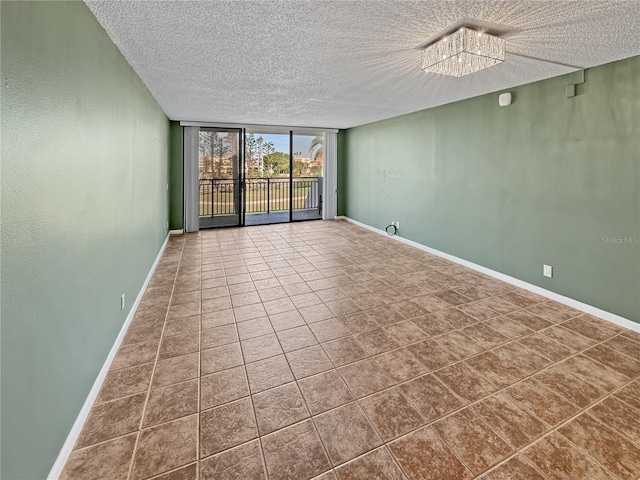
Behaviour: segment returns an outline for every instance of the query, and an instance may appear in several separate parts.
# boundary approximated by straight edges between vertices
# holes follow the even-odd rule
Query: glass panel
[[[299,220],[322,219],[322,211],[323,171],[324,147],[324,135],[299,131],[295,131],[293,137],[294,154],[293,173],[293,220]]]
[[[200,228],[205,228],[219,226],[229,226],[240,225],[240,154],[240,130],[234,130],[211,128],[201,128],[199,134],[199,206]]]
[[[289,222],[290,189],[289,170],[290,159],[289,148],[289,133],[283,133],[264,131],[247,131],[245,143],[245,225],[261,225],[265,224]]]

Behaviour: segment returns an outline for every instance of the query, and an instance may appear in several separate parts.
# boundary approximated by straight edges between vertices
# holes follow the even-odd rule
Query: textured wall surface
[[[342,161],[347,157],[347,131],[341,129],[337,134],[337,156],[338,160],[337,165],[337,215],[342,216],[346,215],[346,203],[347,193],[346,184],[347,177],[346,176],[346,161]]]
[[[165,238],[168,216],[169,120],[83,2],[2,2],[1,13],[2,244],[1,259],[2,471],[2,479],[45,479],[142,285]],[[127,307],[120,312],[120,294],[126,293]]]
[[[383,229],[394,220],[401,221],[400,233],[404,237],[636,321],[640,322],[640,134],[640,56],[587,70],[585,83],[577,87],[578,96],[565,99],[565,86],[580,80],[578,72],[512,89],[514,101],[510,107],[498,107],[498,94],[491,94],[347,130],[341,151],[340,212],[358,221]],[[554,267],[554,279],[542,277],[543,262]]]

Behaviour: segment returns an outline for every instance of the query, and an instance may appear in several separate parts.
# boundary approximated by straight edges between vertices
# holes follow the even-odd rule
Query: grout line
[[[201,363],[202,341],[202,314],[203,316],[202,305],[204,302],[202,298],[202,286],[203,282],[202,275],[202,242],[200,238],[199,272],[200,276],[200,287],[199,291],[200,297],[200,312],[198,330],[198,348],[197,383],[197,390],[196,429],[196,478],[200,478],[200,470],[201,466],[200,461],[201,456],[200,452],[201,422],[201,418],[200,414],[201,410],[201,386],[202,374]],[[202,237],[199,233],[197,237]]]
[[[383,443],[381,445],[367,451],[367,452],[360,454],[357,458],[365,454],[382,446],[386,446],[390,443],[398,440],[406,436],[419,429],[448,417],[454,414],[464,408],[470,407],[471,408],[476,404],[488,397],[504,391],[509,388],[530,378],[537,374],[562,363],[571,358],[584,353],[584,351],[588,350],[618,336],[623,334],[619,332],[613,336],[606,339],[593,345],[581,350],[578,350],[567,357],[555,362],[550,359],[544,354],[543,354],[537,350],[532,350],[541,355],[548,360],[552,362],[551,364],[541,369],[526,376],[517,382],[516,382],[494,392],[474,402],[464,405],[465,400],[463,403],[463,407],[452,412],[450,412],[446,415],[439,418],[435,420],[430,423],[424,424],[419,427],[396,438],[392,439],[388,442],[384,441],[381,436],[380,438]],[[354,395],[353,396],[355,400],[354,401],[362,408],[360,404],[360,400],[364,399],[376,394],[396,388],[402,392],[403,391],[399,388],[401,384],[407,383],[421,377],[433,374],[443,369],[459,363],[465,362],[484,353],[492,351],[496,349],[504,346],[508,344],[519,342],[523,338],[529,335],[534,335],[540,333],[549,328],[560,325],[571,319],[569,319],[559,322],[549,322],[552,324],[542,329],[535,331],[535,330],[528,334],[517,338],[510,338],[504,343],[496,346],[490,349],[484,350],[473,355],[463,358],[462,359],[439,369],[433,370],[426,373],[413,378],[401,383],[393,384],[392,386],[382,390],[378,391],[366,396],[359,399]],[[630,383],[636,380],[636,376],[612,392],[607,394],[602,398],[584,408],[584,409],[580,410],[572,417],[556,427],[551,427],[551,429],[541,436],[539,436],[528,444],[522,447],[514,453],[506,458],[501,462],[496,464],[486,471],[481,473],[480,475],[485,475],[489,471],[497,467],[511,458],[518,454],[532,444],[547,436],[550,432],[555,431],[561,427],[561,426],[565,425],[588,409],[610,397],[614,395],[618,391],[626,387]],[[403,349],[408,346],[422,342],[429,339],[433,339],[443,335],[445,335],[453,331],[459,331],[464,329],[470,326],[476,325],[481,323],[486,325],[484,320],[475,319],[479,321],[477,321],[473,324],[463,327],[456,329],[454,329],[449,332],[434,336],[429,336],[426,338],[414,343],[402,346],[387,352],[382,352],[382,354]],[[158,359],[159,351],[162,340],[164,337],[164,328],[166,327],[166,323],[168,315],[168,311],[169,307],[167,307],[167,313],[165,319],[165,323],[163,326],[163,333],[161,337],[156,357],[156,361],[154,365],[154,373],[155,371],[155,367],[157,363]],[[328,452],[320,435],[314,420],[315,416],[310,416],[311,419],[322,444],[328,459],[330,459]],[[363,360],[372,359],[375,363],[380,368],[375,359],[375,356],[370,354],[364,349],[368,356],[362,359],[347,364],[345,365],[349,365]],[[264,451],[262,446],[261,437],[259,430],[258,431],[258,439],[260,443],[262,454],[263,465],[268,476],[268,473],[266,469]],[[248,376],[246,368],[247,364],[244,357],[244,352],[241,348],[241,352],[243,356],[243,364],[245,372],[245,376],[248,387],[249,385],[248,380]],[[524,407],[521,403],[514,399],[514,402],[522,408],[526,412],[530,415],[537,419],[537,416],[529,411],[526,407]],[[145,414],[148,401],[148,395],[146,403],[145,401],[145,406],[142,417],[141,422],[141,426],[144,419]],[[356,334],[352,334],[344,337],[339,338],[353,337],[359,345],[360,344],[357,339],[355,335],[358,333],[364,333],[362,332],[357,332]],[[329,357],[330,362],[334,365],[333,371],[336,370],[342,379],[342,376],[333,362]],[[299,380],[294,377],[294,381],[299,391],[301,391],[299,385]],[[200,323],[199,333],[200,335],[199,341],[199,345],[201,345],[201,340],[202,324]],[[288,426],[282,428],[287,428],[302,422],[308,420],[308,418],[307,418]],[[134,456],[132,461],[131,470],[133,467],[133,461],[135,458],[135,452],[137,448],[138,439],[136,441],[136,446],[134,450]],[[536,304],[541,304],[552,303],[548,301],[537,301]],[[237,322],[235,319],[235,312],[234,314],[234,324],[236,328],[236,333],[238,334]],[[200,410],[200,395],[198,395],[198,417]],[[492,294],[489,298],[498,297],[504,294],[502,292],[497,295]],[[552,338],[546,337],[547,338],[555,343],[557,343],[560,345],[564,345]],[[311,413],[306,402],[306,399],[302,396],[305,403],[305,407],[306,407],[309,414]],[[459,286],[454,287],[448,287],[444,290],[452,290],[456,288],[463,288]],[[527,310],[528,307],[520,307],[515,311]],[[255,412],[255,405],[254,407],[254,417],[256,424],[257,429],[257,416]],[[153,374],[152,373],[148,394],[149,395],[153,378]],[[285,353],[284,357],[288,364],[291,371],[291,367],[288,359]],[[373,426],[370,421],[363,408],[362,409],[368,422]],[[572,319],[584,315],[580,311],[576,316],[572,317]],[[200,360],[198,364],[199,374],[200,374],[198,378],[200,379],[201,372],[200,367]],[[199,451],[199,446],[198,448],[198,456],[197,460],[198,466],[200,462]],[[339,319],[345,316],[335,316],[332,318],[342,321]],[[282,257],[282,252],[275,255],[281,257],[286,261],[287,261],[285,257]],[[476,414],[485,424],[486,422],[482,416]],[[255,289],[255,282],[251,276],[250,273],[254,273],[250,271],[249,276],[254,284]],[[252,402],[253,406],[253,395],[250,391],[249,397],[250,395]],[[318,344],[324,353],[324,349],[321,343]],[[311,375],[314,376],[319,375],[326,372],[318,372],[317,374]],[[352,388],[345,382],[345,383],[350,392]],[[451,391],[447,385],[443,384],[444,387],[449,391]],[[407,400],[415,409],[415,405],[408,399]],[[494,318],[498,318],[506,314],[499,314]],[[624,353],[614,349],[616,352],[626,356]],[[416,409],[421,417],[426,421],[422,415],[416,407]],[[276,334],[276,338],[280,344],[280,338]],[[438,377],[434,375],[438,382],[442,383]],[[579,381],[585,381],[580,377],[576,377]],[[563,399],[571,403],[568,399],[561,395]],[[185,248],[186,240],[183,244],[183,253]],[[198,420],[198,440],[199,438],[199,422]],[[307,327],[309,326],[309,323],[305,320],[304,320]],[[242,257],[241,249],[236,249],[240,252],[240,256]],[[422,263],[423,262],[413,259],[412,260],[416,262]],[[356,459],[352,459],[346,462],[342,464],[350,462]],[[321,306],[322,305],[326,306],[326,302],[322,302]],[[312,291],[316,295],[318,291],[312,290]],[[291,296],[287,294],[287,298],[290,300]],[[456,392],[451,392],[458,398],[460,397],[454,393]],[[353,302],[353,298],[348,296],[349,299]],[[198,390],[200,387],[200,380],[198,383]],[[201,347],[199,349],[199,356],[200,358]],[[387,376],[386,372],[382,369],[385,376]],[[597,360],[589,358],[593,361],[599,362]],[[331,268],[341,268],[340,266],[338,267],[328,267]],[[571,333],[575,334],[578,332],[571,331]],[[273,278],[279,278],[275,274]],[[543,422],[543,425],[549,425],[545,422]],[[268,269],[272,272],[270,265]],[[300,313],[297,307],[295,310]],[[487,424],[490,429],[494,431],[491,427]],[[238,336],[238,342],[240,342],[239,335]],[[494,385],[490,381],[487,383]],[[202,250],[204,241],[201,245]],[[477,288],[477,285],[470,285],[473,286]],[[321,270],[315,270],[321,273]],[[303,282],[307,283],[306,282],[303,277]],[[175,287],[175,278],[174,280],[174,289]],[[431,295],[434,293],[429,293],[427,295]],[[572,350],[574,348],[566,347]],[[277,429],[276,431],[283,430],[281,429]],[[382,326],[375,328],[383,328]],[[570,375],[575,376],[571,372]],[[455,309],[455,306],[450,307]],[[601,463],[597,462],[598,466]],[[230,291],[229,292],[229,296],[231,296]],[[377,431],[375,427],[372,428]],[[624,439],[627,437],[623,435]],[[461,463],[466,466],[464,462]],[[269,316],[266,317],[270,320]],[[235,268],[234,266],[229,268]],[[347,274],[348,276],[348,272],[344,272]],[[474,303],[473,301],[468,303]],[[365,309],[360,311],[366,311]],[[616,433],[619,433],[616,429]],[[235,448],[238,446],[236,446],[231,448]],[[329,469],[333,471],[333,468]],[[474,370],[473,367],[469,366]],[[138,437],[139,439],[139,432],[138,433]],[[277,261],[282,261],[281,259]],[[311,323],[316,323],[315,321]],[[488,324],[487,326],[491,328]],[[257,336],[253,338],[258,338]],[[333,340],[338,340],[337,338]],[[611,368],[607,366],[604,367]],[[309,378],[309,376],[304,378]],[[272,388],[277,388],[276,386]],[[351,401],[347,403],[352,403]],[[335,408],[340,408],[339,406]],[[607,425],[610,429],[611,427]],[[270,433],[275,433],[274,431]],[[351,264],[358,265],[353,263]],[[262,304],[265,302],[261,302]],[[401,393],[403,396],[405,395]],[[299,275],[301,274],[297,273]],[[356,283],[359,284],[359,282]],[[336,287],[341,288],[342,287]]]
[[[262,436],[260,432],[255,405],[248,374],[246,359],[239,332],[237,322],[235,315],[235,311],[232,304],[232,313],[234,320],[234,326],[235,328],[239,346],[243,361],[242,365],[249,394],[255,425],[257,437],[254,439],[249,440],[249,442],[257,440],[260,449],[262,466],[267,480],[270,478],[266,463],[266,457],[262,441]],[[255,289],[255,283],[251,280],[252,283]],[[236,448],[235,446],[230,448]],[[225,278],[226,280],[226,273]]]
[[[330,469],[326,471],[330,471],[334,468],[333,463],[329,454],[328,450],[315,422],[314,417],[311,413],[307,400],[302,392],[302,389],[300,388],[299,381],[293,373],[293,369],[285,352],[283,355],[291,372],[294,379],[294,382],[303,401],[309,417],[297,422],[290,426],[310,420],[314,430],[319,440],[328,461]],[[327,472],[323,472],[315,476],[321,475]]]
[[[143,408],[135,443],[134,444],[131,461],[127,477],[130,480],[132,477],[139,443],[143,427],[151,391],[152,387],[153,379],[158,361],[162,344],[163,336],[169,314],[171,302],[180,265],[181,260],[180,260],[176,269],[171,293],[169,298],[161,335],[159,341],[155,359],[149,380],[149,384]],[[184,249],[184,245],[185,241],[183,239],[182,244],[182,248],[181,253]]]

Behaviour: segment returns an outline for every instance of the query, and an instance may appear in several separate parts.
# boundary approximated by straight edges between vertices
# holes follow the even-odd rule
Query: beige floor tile
[[[360,345],[371,355],[376,355],[400,347],[400,343],[395,340],[392,333],[381,327],[355,335],[355,337]]]
[[[560,428],[559,432],[587,453],[619,478],[624,479],[636,479],[640,474],[640,450],[638,446],[610,428],[596,421],[589,414],[582,414],[568,424]]]
[[[316,415],[353,401],[354,398],[349,389],[342,378],[336,370],[331,370],[304,379],[299,381],[299,386],[311,414]]]
[[[286,480],[303,480],[310,479],[330,469],[331,467],[317,432],[311,419],[276,432],[263,438],[263,445],[266,463],[270,478]]]
[[[546,433],[548,427],[530,413],[507,394],[500,392],[479,402],[472,407],[474,411],[484,419],[489,426],[511,445],[515,449],[521,448]]]
[[[258,318],[237,323],[237,326],[239,337],[242,340],[273,333],[274,331],[271,323],[267,317]]]
[[[602,364],[615,370],[630,379],[640,375],[640,345],[637,350],[638,356],[632,356],[633,352],[629,355],[613,348],[609,348],[610,344],[616,347],[617,343],[607,343],[596,346],[584,352],[584,355]],[[617,339],[626,340],[622,337],[617,337]]]
[[[318,304],[320,305],[316,305],[305,307],[300,308],[299,311],[306,323],[312,323],[331,318],[336,317],[329,308],[323,304]]]
[[[112,438],[119,437],[138,430],[140,425],[142,414],[146,399],[146,393],[135,395],[103,403],[97,404],[92,408],[75,445],[75,449],[81,448],[108,440]]]
[[[245,444],[225,451],[202,460],[200,464],[200,480],[237,480],[241,479],[262,480],[266,480],[266,474],[264,468],[262,453],[258,440],[254,440]]]
[[[571,402],[583,408],[589,405],[604,395],[602,390],[579,378],[572,375],[572,370],[563,365],[556,365],[532,377],[552,391],[561,395]]]
[[[152,477],[150,480],[197,480],[197,463],[192,463],[192,464],[179,468],[157,476]]]
[[[320,345],[315,345],[309,347],[287,353],[286,357],[295,377],[299,380],[308,376],[324,371],[328,370],[333,368],[333,364]]]
[[[427,426],[416,431],[391,443],[389,447],[392,453],[411,480],[464,480],[473,478],[472,474],[440,438],[433,427]]]
[[[143,427],[146,428],[198,412],[198,383],[197,378],[186,382],[152,390],[148,399],[143,423]]]
[[[201,369],[201,375],[206,375],[238,366],[243,364],[243,359],[240,344],[236,342],[202,351],[200,355]]]
[[[368,355],[354,337],[345,337],[332,341],[323,343],[322,347],[335,366],[340,366],[348,364],[367,357]]]
[[[370,396],[362,399],[359,402],[365,413],[375,428],[382,439],[387,442],[417,428],[425,423],[425,421],[414,407],[408,401],[399,388],[393,388]]]
[[[280,331],[276,333],[279,341],[285,353],[311,346],[319,343],[308,326],[304,325],[304,326],[295,327],[290,329]]]
[[[209,328],[203,329],[201,333],[201,349],[204,350],[216,347],[238,342],[239,338],[238,337],[237,329],[235,324],[228,324]]]
[[[285,384],[293,381],[294,379],[292,372],[284,355],[279,355],[248,364],[246,367],[250,390],[253,394]]]
[[[204,458],[259,437],[251,398],[247,397],[200,413],[200,458]]]
[[[562,396],[546,387],[531,377],[507,389],[505,392],[522,405],[526,409],[542,420],[550,426],[555,426],[569,419],[579,411],[579,407]]]
[[[201,377],[200,394],[200,406],[201,410],[207,409],[248,396],[250,393],[244,366],[239,366]]]
[[[186,355],[175,357],[157,362],[153,378],[152,388],[155,388],[185,381],[199,376],[199,353],[195,353]]]
[[[492,352],[485,352],[470,359],[465,362],[475,370],[480,373],[492,383],[498,387],[503,388],[515,383],[524,378],[526,374],[514,366],[503,360]]]
[[[253,395],[253,401],[259,429],[261,435],[265,435],[309,417],[310,416],[301,393],[296,383],[294,382]]]
[[[359,405],[354,402],[329,411],[313,418],[333,464],[335,466],[352,459],[367,451],[372,449],[382,444],[381,440]]]
[[[484,376],[475,370],[466,363],[462,362],[445,368],[436,372],[435,375],[451,390],[461,398],[471,402],[476,401],[496,391],[497,387],[492,384],[486,376]]]
[[[240,341],[245,363],[249,363],[284,353],[275,334],[270,334],[262,336]]]
[[[184,480],[277,479],[308,480],[430,480],[481,478],[489,480],[634,480],[640,476],[640,335],[567,306],[342,221],[200,231],[171,238],[137,310],[62,475],[61,479]]]
[[[143,430],[138,440],[131,479],[144,479],[176,468],[197,460],[197,414]]]
[[[149,342],[139,343],[135,344],[123,345],[119,348],[117,353],[111,365],[111,369],[113,370],[130,367],[155,361],[159,344],[159,339]]]
[[[160,345],[159,354],[159,359],[163,360],[172,357],[184,355],[195,352],[199,350],[199,332],[191,332],[191,333],[179,335],[163,338],[163,339]]]
[[[554,480],[577,479],[610,480],[614,480],[614,477],[610,475],[592,459],[570,443],[566,438],[556,432],[552,433],[524,451],[525,456],[534,463],[537,468],[549,478]]]
[[[479,475],[512,453],[512,449],[479,417],[468,408],[459,411],[435,423],[434,427],[441,437],[452,451],[456,454],[475,475]]]
[[[202,330],[210,329],[215,327],[227,325],[235,323],[235,319],[232,308],[220,311],[203,314],[201,316],[201,326]]]
[[[377,355],[374,359],[378,365],[382,368],[390,379],[395,382],[404,382],[421,375],[427,372],[427,368],[406,348],[403,348]]]
[[[615,394],[616,397],[622,400],[631,406],[639,410],[640,410],[640,379],[639,379],[618,390]]]
[[[588,412],[591,416],[621,433],[636,444],[640,444],[640,412],[615,397],[609,397],[592,407]]]
[[[330,319],[328,320],[322,321],[310,324],[309,327],[318,341],[320,342],[324,342],[347,336],[351,333],[343,324],[339,319]]]
[[[107,478],[115,480],[127,480],[136,442],[137,434],[133,433],[126,436],[117,438],[85,448],[73,451],[67,461],[60,478],[62,480],[97,479]]]
[[[373,359],[367,359],[338,368],[338,371],[345,381],[354,395],[358,398],[371,394],[391,386],[393,383],[389,378]]]
[[[406,477],[391,454],[386,447],[380,447],[349,462],[336,469],[341,480],[359,480],[363,479],[372,480],[405,480]]]
[[[100,391],[96,399],[97,403],[104,402],[144,392],[148,389],[153,369],[153,363],[110,371],[107,375]]]
[[[518,455],[513,457],[481,477],[484,480],[547,480],[533,465],[527,458],[522,455]]]
[[[444,367],[456,361],[456,357],[435,340],[431,339],[419,343],[408,346],[407,350],[412,354],[430,371],[436,370]]]

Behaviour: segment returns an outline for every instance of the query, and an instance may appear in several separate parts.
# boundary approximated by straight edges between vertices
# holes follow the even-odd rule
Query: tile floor
[[[640,475],[640,335],[343,221],[333,221],[220,230],[171,238],[61,478],[66,479],[181,479],[362,480],[385,479],[637,479]]]

